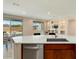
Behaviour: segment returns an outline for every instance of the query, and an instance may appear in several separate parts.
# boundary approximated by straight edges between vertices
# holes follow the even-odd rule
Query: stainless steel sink
[[[47,38],[47,42],[67,42],[69,41],[65,38]]]

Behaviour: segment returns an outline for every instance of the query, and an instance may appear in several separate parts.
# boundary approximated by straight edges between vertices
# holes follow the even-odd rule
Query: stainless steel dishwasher
[[[23,47],[23,59],[43,59],[43,45],[41,44],[24,44]]]

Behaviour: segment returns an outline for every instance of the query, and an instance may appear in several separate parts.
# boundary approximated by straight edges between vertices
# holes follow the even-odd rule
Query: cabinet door
[[[62,57],[62,59],[76,59],[75,52],[72,50],[62,50],[62,52],[60,53]]]
[[[54,51],[52,50],[46,50],[44,54],[45,58],[44,56],[44,59],[56,59],[56,56]]]
[[[61,50],[56,49],[58,50],[46,50],[45,53],[45,59],[76,59],[75,56],[75,52],[72,50],[71,50],[59,49]]]
[[[48,45],[44,45],[44,51],[45,55],[44,56],[45,58],[43,59],[76,59],[76,46],[74,45],[63,45],[65,44],[61,45],[56,45],[52,44],[50,45],[46,44]]]
[[[75,57],[75,53],[74,50],[61,49],[59,50],[60,49],[56,50],[52,50],[55,52],[56,58],[54,59],[76,59]]]
[[[56,58],[54,59],[63,59],[62,56],[62,50],[61,49],[59,50],[58,48],[57,50],[53,50],[55,53]]]

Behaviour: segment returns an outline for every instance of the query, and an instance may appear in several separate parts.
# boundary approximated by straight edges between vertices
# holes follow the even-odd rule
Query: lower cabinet
[[[76,51],[75,48],[76,50],[76,45],[74,44],[45,44],[44,47],[44,59],[76,59]]]
[[[76,59],[76,45],[74,44],[41,44],[43,45],[35,44],[23,44],[22,47],[21,51],[22,50],[21,58],[22,57],[21,59]]]
[[[45,50],[44,57],[44,59],[56,59],[55,56],[55,52],[52,50]]]

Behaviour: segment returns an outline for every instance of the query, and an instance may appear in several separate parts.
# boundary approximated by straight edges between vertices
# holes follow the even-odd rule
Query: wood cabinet
[[[45,44],[44,47],[44,59],[76,59],[76,51],[75,48],[76,50],[76,45],[74,44]]]

